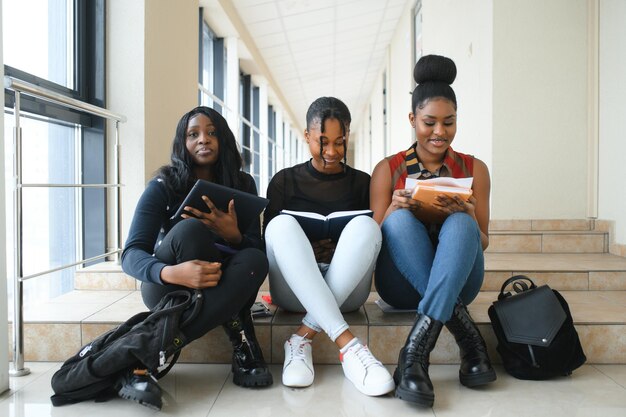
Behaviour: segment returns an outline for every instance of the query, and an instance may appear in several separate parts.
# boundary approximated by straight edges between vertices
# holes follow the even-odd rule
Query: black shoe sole
[[[495,381],[497,378],[494,368],[488,371],[476,374],[464,375],[459,372],[459,379],[461,384],[467,387],[474,387],[484,385]]]
[[[434,395],[431,395],[404,390],[400,387],[397,387],[395,391],[395,397],[408,402],[414,403],[419,406],[427,408],[432,408],[434,403]]]
[[[130,400],[135,402],[141,405],[157,411],[160,411],[162,407],[162,401],[161,397],[155,394],[139,391],[125,387],[123,387],[118,391],[118,395],[122,398]]]
[[[256,375],[236,374],[236,372],[233,376],[233,384],[244,387],[263,387],[268,386],[273,384],[273,379],[272,375],[268,372],[267,374]]]
[[[410,402],[422,407],[428,408],[432,408],[434,404],[434,394],[430,395],[412,391],[404,390],[400,385],[400,378],[398,368],[394,371],[393,378],[396,385],[395,397],[405,401]]]

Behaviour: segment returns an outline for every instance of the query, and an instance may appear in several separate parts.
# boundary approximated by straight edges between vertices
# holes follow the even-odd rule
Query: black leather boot
[[[489,359],[485,342],[479,330],[469,314],[466,307],[462,303],[458,302],[455,306],[451,319],[445,325],[454,337],[460,349],[461,364],[459,372],[459,378],[462,385],[469,387],[473,387],[489,383],[496,380],[496,374],[491,364]]]
[[[265,361],[260,347],[256,338],[253,322],[249,309],[245,309],[230,320],[223,324],[223,326],[233,346],[233,358],[232,362],[233,382],[237,385],[248,387],[259,387],[271,385],[273,383],[273,379],[269,369]]]
[[[434,402],[434,392],[432,383],[428,374],[429,362],[429,356],[435,345],[443,325],[442,323],[427,316],[418,314],[417,318],[409,334],[404,347],[400,351],[397,368],[394,373],[394,380],[396,384],[395,396],[403,400],[412,402],[424,407],[432,407]]]
[[[141,405],[157,410],[161,410],[162,406],[162,391],[159,385],[145,369],[142,370],[136,369],[124,372],[117,382],[116,387],[120,397],[134,401]]]

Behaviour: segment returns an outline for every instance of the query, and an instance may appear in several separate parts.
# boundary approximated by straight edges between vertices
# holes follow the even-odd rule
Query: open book
[[[422,208],[416,215],[422,220],[433,222],[444,221],[446,214],[437,209],[433,204],[436,200],[436,197],[442,194],[452,197],[459,196],[462,200],[467,201],[472,194],[472,188],[473,177],[465,178],[440,177],[423,180],[419,180],[407,178],[405,182],[405,188],[411,190],[412,198],[422,203]]]
[[[343,211],[334,212],[326,216],[321,215],[317,213],[300,211],[286,210],[282,210],[280,214],[287,214],[293,216],[298,222],[311,242],[317,241],[329,238],[336,242],[345,226],[355,217],[360,215],[373,216],[373,212],[369,209],[365,210]]]

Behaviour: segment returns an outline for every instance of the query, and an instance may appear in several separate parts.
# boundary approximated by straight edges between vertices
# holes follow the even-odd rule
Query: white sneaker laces
[[[357,357],[363,365],[366,370],[370,367],[374,365],[382,365],[382,363],[377,360],[371,353],[367,347],[368,346],[361,345],[360,348],[357,348],[354,353],[355,353]]]
[[[290,348],[289,351],[289,361],[298,360],[306,362],[306,358],[304,349],[306,345],[310,343],[308,340],[305,340],[306,336],[299,336],[290,338],[289,343]]]

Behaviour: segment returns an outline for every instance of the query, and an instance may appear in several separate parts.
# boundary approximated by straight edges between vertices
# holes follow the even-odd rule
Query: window
[[[224,103],[225,91],[225,51],[223,38],[218,38],[203,18],[203,8],[200,8],[199,19],[200,30],[199,49],[199,104],[211,107],[223,114],[224,114],[223,107],[220,103]]]
[[[259,88],[253,85],[251,80],[251,76],[243,73],[240,73],[240,106],[239,110],[240,118],[240,132],[242,156],[244,163],[244,170],[254,177],[256,184],[261,184],[260,179],[260,131],[259,127],[260,121],[260,92]]]
[[[25,2],[20,0],[3,0],[3,48],[6,75],[52,90],[60,94],[104,107],[104,44],[104,0],[41,0]],[[24,276],[106,253],[106,195],[104,190],[37,186],[22,188],[23,243],[22,262]],[[21,98],[22,162],[22,184],[36,184],[105,183],[105,120],[67,108],[54,105],[23,94]],[[26,281],[24,288],[25,302],[54,297],[73,288],[73,267]],[[5,90],[5,138],[13,137],[15,96],[11,90]],[[12,185],[7,185],[7,213],[11,216],[13,212]],[[8,170],[12,170],[12,142],[5,141]]]
[[[382,92],[383,126],[383,146],[384,154],[387,155],[389,151],[388,150],[388,126],[387,103],[387,71],[385,70],[382,75],[382,81],[383,87]]]
[[[272,105],[268,105],[268,153],[267,157],[268,169],[268,183],[276,172],[276,150],[277,146],[276,139],[276,113]]]
[[[422,21],[421,0],[417,0],[414,10],[414,20],[413,25],[415,50],[414,51],[414,62],[417,62],[421,57],[423,53],[422,46]]]

